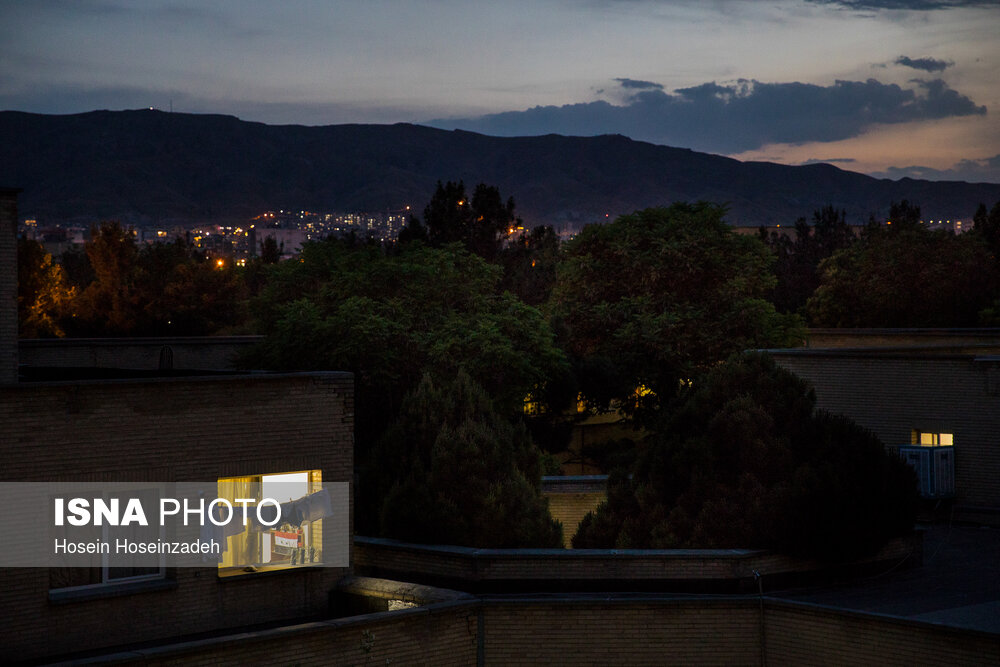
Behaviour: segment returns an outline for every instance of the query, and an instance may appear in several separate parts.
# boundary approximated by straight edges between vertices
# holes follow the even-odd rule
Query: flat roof
[[[764,593],[771,597],[851,610],[882,614],[967,629],[1000,634],[1000,528],[938,524],[924,528],[923,563],[917,567],[905,568],[895,567],[874,575],[836,585],[826,585],[802,589],[770,592],[764,580]]]

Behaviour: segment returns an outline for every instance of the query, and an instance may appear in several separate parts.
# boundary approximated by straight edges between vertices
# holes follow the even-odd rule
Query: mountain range
[[[1000,202],[1000,184],[877,179],[824,164],[789,166],[763,162],[742,162],[727,157],[635,141],[619,135],[572,137],[557,135],[505,138],[405,124],[387,125],[276,126],[243,121],[230,116],[140,111],[97,111],[73,115],[47,115],[0,111],[0,186],[22,188],[18,213],[43,223],[115,219],[133,224],[240,219],[278,208],[330,212],[369,212],[410,206],[418,214],[429,199],[438,180],[464,180],[469,189],[480,182],[498,186],[503,197],[513,196],[525,225],[550,224],[564,230],[650,206],[700,199],[729,205],[729,222],[741,225],[789,224],[827,204],[846,211],[849,223],[863,223],[871,215],[884,216],[891,202],[906,199],[921,206],[925,218],[970,219],[978,204]]]

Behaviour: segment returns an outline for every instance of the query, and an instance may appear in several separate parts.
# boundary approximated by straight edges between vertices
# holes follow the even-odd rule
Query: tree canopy
[[[566,245],[549,308],[561,341],[579,368],[581,389],[590,402],[602,405],[615,398],[623,407],[656,398],[667,399],[675,393],[680,382],[741,349],[789,344],[797,329],[797,318],[779,315],[765,298],[775,282],[770,269],[773,258],[757,238],[738,235],[723,221],[725,209],[707,202],[641,210],[608,224],[588,226]],[[634,393],[639,386],[648,388],[652,393]]]
[[[19,335],[24,338],[60,337],[65,335],[62,321],[65,317],[70,303],[76,294],[76,289],[68,283],[62,267],[54,263],[51,255],[36,240],[18,239],[17,251],[18,287],[17,299],[18,303]]]
[[[546,500],[540,495],[541,459],[523,424],[514,424],[496,412],[488,395],[462,370],[452,380],[436,383],[426,374],[415,390],[404,399],[397,422],[383,436],[376,458],[380,461],[383,504],[380,514],[380,531],[383,536],[422,543],[453,544],[493,548],[518,547],[562,547],[561,526],[549,516]]]
[[[415,389],[424,375],[443,385],[463,371],[492,398],[498,411],[507,417],[519,413],[526,395],[553,377],[565,373],[566,361],[541,313],[507,292],[497,292],[501,270],[454,243],[437,249],[418,243],[405,244],[398,252],[386,253],[379,245],[354,245],[334,239],[304,245],[299,261],[276,264],[253,308],[264,342],[243,361],[247,366],[280,370],[352,370],[356,380],[356,461],[363,479],[358,524],[374,531],[385,462],[373,453],[372,446],[397,415],[404,395]]]
[[[514,237],[500,252],[498,260],[504,271],[500,288],[510,291],[529,305],[540,306],[548,300],[556,281],[557,269],[560,257],[560,241],[552,227],[538,226],[529,231],[523,232]]]
[[[773,232],[768,236],[761,236],[776,255],[775,273],[777,281],[771,296],[772,301],[780,312],[792,313],[800,311],[819,284],[818,265],[835,252],[852,244],[856,237],[846,222],[846,212],[827,206],[814,212],[811,225],[802,217],[795,222],[793,236]]]
[[[497,292],[501,270],[455,244],[437,249],[414,243],[390,255],[374,245],[352,248],[337,239],[304,245],[300,260],[277,265],[254,308],[260,330],[267,339],[248,362],[268,368],[291,370],[320,369],[355,371],[360,386],[386,392],[379,401],[398,399],[415,386],[425,372],[449,378],[462,368],[509,412],[518,408],[529,390],[566,365],[540,312],[505,292]]]
[[[243,280],[229,262],[221,266],[209,262],[181,238],[169,243],[137,244],[131,231],[112,221],[102,223],[91,230],[91,238],[84,246],[85,254],[65,253],[62,261],[78,285],[62,311],[61,325],[69,336],[92,336],[209,335],[245,321],[245,288]]]
[[[806,311],[812,326],[844,327],[972,327],[980,325],[980,312],[997,296],[1000,285],[1000,265],[991,260],[989,248],[982,235],[970,233],[957,235],[946,232],[930,231],[902,216],[903,224],[868,231],[858,242],[834,254],[819,265],[820,284],[807,302]]]
[[[489,261],[494,261],[510,229],[520,223],[514,213],[515,205],[513,197],[504,202],[497,187],[480,183],[474,190],[471,197],[467,195],[464,183],[449,181],[443,184],[439,180],[434,194],[424,210],[423,221],[412,219],[408,228],[401,237],[402,241],[425,240],[438,247],[452,243],[461,243],[470,251]]]
[[[573,541],[574,547],[632,548],[731,547],[771,548],[796,556],[842,561],[871,553],[892,536],[911,530],[916,508],[916,481],[912,470],[885,449],[876,437],[847,419],[815,410],[815,399],[808,385],[760,352],[734,357],[686,390],[668,420],[651,436],[630,477],[620,472],[609,481],[609,499],[583,521]]]

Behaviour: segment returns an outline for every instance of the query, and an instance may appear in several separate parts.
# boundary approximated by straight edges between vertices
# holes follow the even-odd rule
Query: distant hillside
[[[437,180],[464,179],[468,186],[481,182],[498,185],[503,196],[513,196],[526,223],[574,226],[641,208],[685,199],[730,203],[730,221],[736,224],[787,224],[828,203],[847,210],[851,222],[862,222],[872,213],[886,213],[890,202],[906,199],[920,204],[926,217],[970,219],[978,204],[1000,201],[1000,184],[876,179],[827,165],[792,167],[760,162],[742,162],[718,156],[635,141],[616,135],[585,138],[556,136],[502,138],[409,125],[270,126],[225,116],[139,111],[98,111],[65,117],[0,111],[0,185],[21,188],[20,213],[47,222],[72,219],[116,218],[133,223],[249,216],[271,208],[301,208],[323,211],[371,211],[408,204],[421,212]]]

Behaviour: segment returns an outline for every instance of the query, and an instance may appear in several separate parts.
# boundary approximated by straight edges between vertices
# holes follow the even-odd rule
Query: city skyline
[[[90,110],[153,107],[193,113],[221,113],[270,124],[419,123],[505,135],[553,133],[583,135],[618,133],[637,139],[747,159],[793,164],[826,161],[850,170],[881,176],[1000,182],[1000,87],[994,74],[1000,55],[995,35],[1000,24],[1000,3],[982,0],[776,0],[768,3],[619,0],[517,2],[500,5],[454,2],[289,2],[280,6],[225,1],[206,6],[186,0],[147,2],[45,0],[31,3],[1,2],[0,108],[59,115]]]

